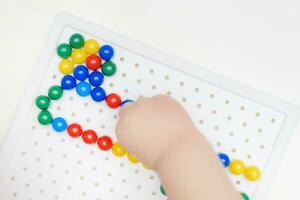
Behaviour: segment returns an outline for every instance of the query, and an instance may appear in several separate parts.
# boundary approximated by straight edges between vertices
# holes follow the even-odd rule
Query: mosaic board
[[[58,64],[61,59],[56,53],[56,49],[59,44],[69,41],[70,36],[75,33],[80,33],[87,39],[96,39],[101,44],[107,44],[113,46],[115,53],[112,61],[117,65],[117,72],[114,76],[106,77],[101,86],[107,91],[119,94],[122,98],[135,100],[143,96],[150,96],[161,93],[169,95],[178,100],[188,112],[201,132],[208,138],[216,152],[223,152],[229,155],[231,159],[239,159],[248,165],[258,166],[262,174],[261,179],[255,182],[248,181],[243,175],[235,175],[225,169],[235,185],[238,191],[245,192],[254,200],[264,199],[283,154],[291,134],[299,116],[299,108],[280,100],[190,64],[161,52],[145,46],[135,41],[109,31],[87,21],[62,13],[58,15],[37,65],[35,73],[27,88],[27,93],[0,152],[0,199],[23,199],[27,200],[44,199],[77,199],[112,200],[129,199],[162,200],[168,198],[160,192],[160,179],[154,171],[147,169],[141,164],[131,164],[125,156],[119,158],[115,157],[111,151],[103,152],[98,147],[84,144],[81,139],[70,138],[66,132],[57,134],[50,126],[43,126],[38,123],[37,116],[40,111],[35,105],[35,100],[38,95],[47,93],[50,86],[59,84],[64,75],[58,69]],[[69,122],[78,122],[85,128],[90,128],[99,133],[107,135],[115,141],[114,127],[117,120],[118,109],[111,109],[103,102],[95,102],[91,97],[79,97],[75,91],[65,91],[60,101],[55,101],[50,105],[52,114],[56,116],[62,116]]]

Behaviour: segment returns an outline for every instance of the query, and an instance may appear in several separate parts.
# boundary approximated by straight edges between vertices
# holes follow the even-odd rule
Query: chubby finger
[[[122,118],[125,114],[130,108],[131,107],[133,106],[134,102],[132,100],[128,100],[128,102],[126,99],[126,102],[124,101],[121,106],[119,110],[119,119]]]
[[[119,120],[116,125],[115,128],[115,132],[118,140],[120,140],[119,137],[122,131],[122,124],[121,126],[122,122]]]

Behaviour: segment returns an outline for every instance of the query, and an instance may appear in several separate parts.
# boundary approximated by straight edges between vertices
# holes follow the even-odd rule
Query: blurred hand
[[[184,138],[186,139],[192,133],[196,131],[191,119],[184,109],[173,99],[165,95],[159,95],[151,98],[142,98],[134,103],[126,104],[120,109],[119,116],[119,120],[116,127],[117,138],[121,145],[125,147],[130,152],[135,155],[138,159],[152,168],[154,169],[161,156],[164,152],[180,142]]]

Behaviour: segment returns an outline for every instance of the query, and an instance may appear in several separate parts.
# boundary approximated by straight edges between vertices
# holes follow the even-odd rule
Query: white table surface
[[[19,105],[22,101],[22,96],[26,90],[26,85],[34,71],[34,65],[40,53],[54,18],[58,11],[65,11],[82,17],[114,31],[128,36],[153,47],[157,48],[235,80],[291,102],[300,106],[300,0],[183,0],[109,0],[105,1],[101,0],[28,0],[24,1],[12,0],[0,0],[0,56],[1,60],[0,69],[0,135],[0,141],[4,139],[11,120],[14,116]],[[300,199],[299,188],[300,172],[300,125],[291,141],[282,165],[274,181],[268,200],[291,200]]]

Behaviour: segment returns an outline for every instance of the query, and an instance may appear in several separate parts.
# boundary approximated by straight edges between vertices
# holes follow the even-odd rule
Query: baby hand
[[[186,139],[193,133],[197,131],[186,111],[173,99],[165,95],[159,95],[151,98],[142,98],[131,104],[127,104],[120,109],[119,118],[116,128],[117,137],[121,145],[123,145],[128,151],[132,153],[145,164],[152,168],[156,166],[163,154],[174,146],[180,143],[183,138]]]

